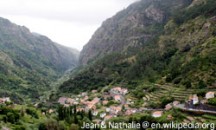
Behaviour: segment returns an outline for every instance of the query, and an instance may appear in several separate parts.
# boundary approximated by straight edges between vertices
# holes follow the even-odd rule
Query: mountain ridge
[[[215,65],[215,30],[214,22],[215,16],[215,1],[211,0],[208,0],[204,3],[191,5],[191,1],[182,1],[187,4],[183,8],[174,10],[166,22],[155,26],[149,25],[150,29],[145,30],[139,34],[153,33],[151,38],[147,41],[143,40],[139,40],[140,46],[134,46],[131,48],[121,49],[117,51],[111,51],[107,53],[100,50],[93,53],[97,55],[92,60],[89,56],[89,51],[86,51],[87,57],[83,54],[86,49],[82,50],[80,60],[85,66],[80,73],[73,75],[74,76],[60,86],[60,92],[67,93],[77,93],[80,91],[88,91],[101,88],[108,85],[117,85],[122,84],[127,87],[133,89],[147,82],[160,84],[171,83],[175,86],[198,89],[199,88],[215,87],[215,77],[214,72],[216,72],[214,65]],[[108,45],[104,50],[110,47],[104,39],[100,34],[97,36],[106,42],[96,41],[99,45],[105,46]],[[146,8],[152,7],[152,4],[157,6],[159,1],[154,1],[148,6]],[[96,50],[94,47],[94,43],[89,42],[90,50]],[[169,5],[179,0],[176,0],[171,2],[168,0],[163,4]],[[133,28],[135,32],[139,32],[139,28]],[[116,28],[113,33],[118,32],[120,28]],[[124,39],[126,37],[117,35],[120,38]],[[133,40],[128,44],[134,45]],[[134,35],[130,35],[126,38],[134,37]],[[165,7],[159,4],[159,8]],[[112,48],[118,48],[115,44]],[[84,57],[84,62],[82,62],[82,57]],[[142,4],[136,4],[142,7]],[[136,21],[134,24],[138,24]],[[98,34],[97,30],[95,34]],[[142,13],[142,11],[138,13]],[[124,22],[120,21],[124,24]]]
[[[0,93],[5,93],[8,89],[8,93],[17,92],[21,97],[25,96],[32,97],[34,96],[39,97],[44,90],[50,89],[49,82],[53,81],[62,75],[66,71],[69,69],[72,69],[77,66],[78,62],[78,57],[79,53],[77,50],[63,46],[52,41],[47,37],[39,34],[31,33],[29,29],[23,26],[20,26],[10,22],[8,19],[0,18],[0,63],[1,68],[0,72],[1,88]]]
[[[92,37],[89,41],[83,48],[80,54],[80,58],[79,60],[81,64],[86,64],[90,61],[100,58],[107,54],[114,52],[125,51],[129,48],[138,48],[142,46],[146,42],[151,39],[156,35],[158,35],[161,33],[160,31],[166,21],[174,10],[177,10],[189,4],[190,0],[178,0],[174,1],[168,0],[162,2],[161,0],[143,0],[134,3],[127,8],[117,13],[117,14],[103,22],[102,27],[98,28]]]

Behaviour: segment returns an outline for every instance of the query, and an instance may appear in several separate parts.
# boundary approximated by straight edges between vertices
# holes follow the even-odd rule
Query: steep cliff
[[[90,40],[84,47],[80,55],[80,64],[86,64],[90,61],[101,58],[105,55],[114,52],[125,52],[129,48],[138,48],[143,46],[148,41],[161,33],[163,26],[167,21],[173,12],[184,7],[184,6],[189,4],[192,1],[188,0],[142,0],[131,5],[127,8],[125,10],[121,11],[111,18],[107,19],[102,25],[95,33]]]
[[[216,1],[212,0],[205,0],[204,2],[200,1],[194,1],[183,8],[175,10],[164,20],[159,20],[164,17],[154,17],[155,20],[151,20],[150,24],[143,27],[147,28],[149,27],[152,29],[141,32],[138,31],[142,26],[136,29],[135,33],[139,38],[148,34],[150,34],[147,40],[140,40],[139,42],[125,42],[121,43],[113,42],[104,42],[103,34],[108,31],[96,32],[98,40],[88,43],[81,53],[81,63],[85,64],[90,60],[90,56],[98,58],[100,60],[95,60],[90,64],[85,66],[79,73],[74,75],[71,79],[63,83],[60,87],[60,92],[71,93],[77,93],[81,91],[86,91],[94,89],[99,89],[102,87],[112,85],[122,85],[134,90],[146,83],[155,83],[162,84],[169,83],[175,86],[184,88],[203,89],[216,87],[216,74],[215,76],[216,68],[215,69],[216,61],[216,38],[215,40],[216,32],[215,33],[216,28],[215,24],[216,18]],[[158,0],[156,1],[142,1],[134,4],[127,9],[136,5],[134,10],[140,7],[142,9],[149,8],[153,5],[159,5],[160,8],[164,7],[162,3],[166,5],[166,9],[170,9],[170,6],[175,7],[182,7],[182,3],[188,3],[184,1],[172,0],[173,1],[166,0],[162,1]],[[112,33],[114,38],[116,36],[120,39],[127,39],[134,38],[134,33],[128,34],[132,31],[127,32],[127,31],[122,32],[122,36],[117,35],[118,26],[110,32],[109,37]],[[130,48],[124,45],[136,45],[133,43],[137,43],[137,47]],[[140,20],[132,22],[133,25],[139,25]],[[157,26],[151,24],[155,23],[161,21]],[[141,4],[142,2],[146,3],[150,2],[152,4]],[[149,19],[145,19],[141,22],[144,23]],[[128,24],[127,28],[131,28],[132,26]],[[111,22],[112,26],[117,22]],[[96,42],[98,46],[93,46]],[[159,26],[161,27],[156,29],[154,28]],[[128,49],[123,49],[124,46]],[[128,15],[124,14],[126,18]]]

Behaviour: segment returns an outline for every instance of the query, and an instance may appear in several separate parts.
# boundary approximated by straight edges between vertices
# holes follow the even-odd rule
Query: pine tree
[[[92,121],[92,114],[91,110],[89,110],[88,115],[89,120]]]

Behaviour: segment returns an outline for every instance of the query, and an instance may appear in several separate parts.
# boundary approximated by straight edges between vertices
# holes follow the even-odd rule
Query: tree
[[[38,129],[39,130],[47,130],[46,127],[46,125],[44,123],[40,123]]]
[[[44,124],[46,125],[46,129],[51,130],[60,130],[61,127],[60,126],[58,122],[54,120],[49,120]]]
[[[15,117],[13,113],[12,112],[8,112],[7,114],[8,122],[11,122],[13,125],[15,122]]]
[[[208,87],[207,86],[203,80],[200,80],[198,84],[198,86],[200,89],[204,88]]]
[[[59,120],[63,120],[65,118],[64,115],[64,109],[63,111],[64,107],[62,106],[63,105],[59,106],[57,110],[58,114],[58,116]]]
[[[77,120],[77,115],[75,113],[74,118],[74,123],[77,124],[79,123],[78,118]]]
[[[189,80],[184,81],[182,84],[185,85],[186,88],[191,88],[192,86],[191,81]]]
[[[74,113],[76,116],[77,110],[76,105],[74,105]]]
[[[27,111],[25,112],[33,117],[38,119],[39,117],[36,110],[35,109],[28,108],[25,110]]]
[[[88,115],[89,120],[92,121],[92,114],[91,110],[89,110]]]
[[[173,102],[174,98],[172,97],[163,97],[161,101],[161,107],[163,107],[167,105],[169,103]]]

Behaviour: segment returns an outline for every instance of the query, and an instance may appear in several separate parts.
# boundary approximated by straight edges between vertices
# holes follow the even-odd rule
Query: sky
[[[63,45],[81,50],[84,45],[88,42],[93,34],[96,30],[96,29],[100,27],[103,21],[111,17],[121,10],[125,9],[129,5],[138,0],[0,0],[0,17],[7,18],[12,22],[22,26],[25,26],[30,29],[31,32],[35,32],[44,35],[48,37],[53,41]]]

